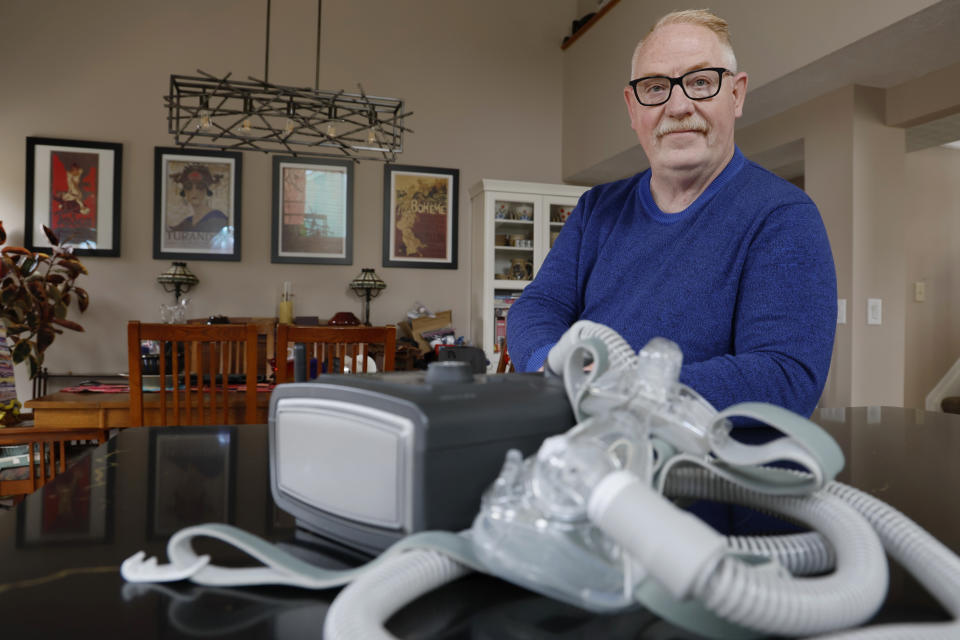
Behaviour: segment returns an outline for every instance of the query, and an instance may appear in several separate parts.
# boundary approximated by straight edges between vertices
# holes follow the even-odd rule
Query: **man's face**
[[[669,100],[661,105],[651,107],[638,104],[631,87],[626,86],[624,94],[632,126],[650,162],[653,172],[717,172],[732,157],[734,145],[733,137],[735,119],[741,116],[748,79],[744,72],[733,76],[724,73],[719,94],[709,99],[696,101],[688,99],[679,85],[674,86]],[[660,75],[670,77],[678,77],[690,71],[707,67],[725,67],[729,64],[726,51],[715,34],[705,27],[687,24],[675,24],[661,27],[648,36],[633,67],[633,78]]]

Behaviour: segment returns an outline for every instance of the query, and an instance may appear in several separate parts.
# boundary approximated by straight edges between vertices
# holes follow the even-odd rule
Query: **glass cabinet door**
[[[494,278],[499,281],[512,281],[517,284],[532,281],[534,270],[534,256],[536,220],[539,211],[534,201],[498,199],[494,199]],[[497,287],[507,283],[498,282]]]
[[[542,234],[541,239],[535,245],[536,250],[535,254],[534,273],[538,271],[547,254],[552,247],[562,228],[577,204],[577,199],[558,197],[546,197],[544,201],[545,217],[547,217],[546,224],[541,224]]]

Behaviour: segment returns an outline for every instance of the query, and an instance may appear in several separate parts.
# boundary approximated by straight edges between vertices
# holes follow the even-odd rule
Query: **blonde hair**
[[[737,64],[731,41],[728,23],[724,20],[707,9],[689,9],[672,12],[665,15],[658,20],[643,39],[637,45],[631,60],[631,79],[633,75],[635,66],[644,44],[651,34],[661,27],[676,24],[689,24],[706,28],[715,34],[728,55],[727,67],[736,74]]]

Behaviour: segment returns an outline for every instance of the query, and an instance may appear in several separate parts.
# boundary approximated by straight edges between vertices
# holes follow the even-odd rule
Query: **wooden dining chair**
[[[257,327],[253,324],[232,324],[196,325],[147,323],[131,321],[128,325],[128,354],[130,397],[130,426],[156,425],[167,426],[243,423],[248,424],[256,423],[257,395]],[[159,341],[157,394],[144,392],[142,346],[144,341]],[[236,369],[238,362],[242,362],[242,373],[245,389],[242,394],[230,391],[230,372]]]
[[[94,428],[74,428],[8,427],[0,430],[0,446],[22,448],[27,459],[15,465],[0,470],[0,496],[11,496],[28,494],[41,487],[58,474],[66,470],[68,463],[67,443],[74,441],[100,440],[101,430]],[[2,457],[9,461],[12,455]]]
[[[341,373],[346,369],[348,373],[367,373],[369,368],[367,356],[372,353],[371,345],[382,345],[382,361],[379,371],[393,371],[395,363],[396,329],[394,325],[372,327],[362,326],[312,326],[308,327],[282,324],[278,326],[276,382],[281,383],[292,381],[293,376],[286,363],[288,346],[301,343],[305,345],[307,362],[316,359],[318,372]]]

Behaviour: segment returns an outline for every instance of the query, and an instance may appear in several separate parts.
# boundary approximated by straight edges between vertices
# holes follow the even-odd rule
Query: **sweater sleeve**
[[[579,317],[582,307],[578,283],[578,270],[584,211],[583,197],[564,225],[533,281],[525,288],[522,295],[509,309],[506,323],[508,352],[517,371],[536,371],[541,368],[550,349]]]
[[[831,359],[836,323],[836,274],[827,235],[816,206],[809,202],[782,206],[768,216],[751,242],[741,277],[734,317],[732,353],[684,365],[680,380],[694,388],[716,407],[721,408],[743,401],[764,401],[785,407],[803,415],[811,415],[823,390]]]

